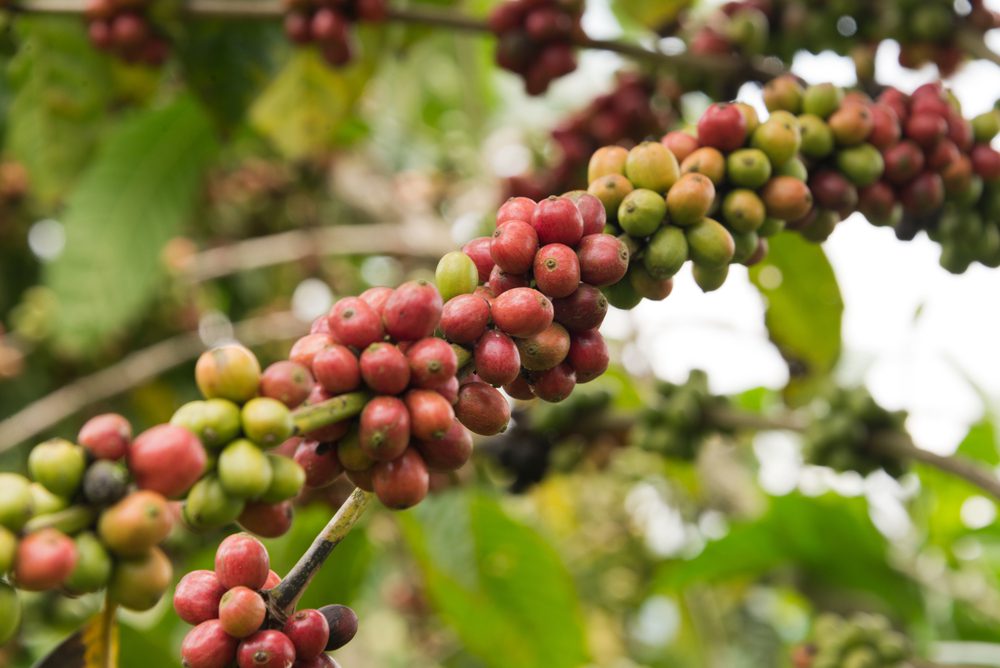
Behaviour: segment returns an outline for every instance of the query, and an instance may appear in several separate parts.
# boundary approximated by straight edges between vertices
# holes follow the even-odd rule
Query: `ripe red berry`
[[[820,207],[838,212],[843,216],[848,215],[857,206],[858,196],[856,187],[844,176],[838,171],[831,169],[821,169],[814,174],[809,182],[809,187],[816,201]]]
[[[530,371],[540,371],[552,368],[564,360],[569,350],[570,338],[566,328],[557,323],[552,323],[548,328],[535,335],[517,340],[516,344],[518,349],[522,367]]]
[[[149,37],[149,25],[143,17],[135,14],[126,13],[115,16],[111,21],[111,39],[116,46],[123,49],[138,46]]]
[[[264,538],[277,538],[286,534],[291,527],[293,518],[293,508],[291,500],[275,503],[247,502],[237,520],[240,527],[249,532]]]
[[[923,151],[917,144],[909,140],[905,140],[885,150],[883,157],[885,168],[885,176],[889,181],[898,185],[906,183],[916,177],[923,169],[925,160]]]
[[[526,274],[510,274],[503,272],[499,267],[494,266],[489,277],[488,286],[494,295],[499,295],[510,290],[530,286],[530,280]]]
[[[289,359],[294,362],[311,369],[313,365],[314,358],[318,352],[337,343],[336,339],[329,333],[314,333],[302,337],[295,342],[292,347],[289,354]]]
[[[433,333],[439,322],[443,305],[441,297],[434,285],[423,280],[407,282],[396,288],[386,303],[384,318],[386,332],[397,341],[413,341],[429,336]]]
[[[439,438],[446,434],[451,425],[454,418],[454,411],[450,403],[438,393],[430,390],[415,389],[406,393],[404,400],[410,416],[411,433],[417,438],[424,440]]]
[[[240,668],[291,668],[295,660],[295,648],[290,639],[280,631],[274,630],[264,630],[255,633],[240,643],[237,650],[237,662]]]
[[[588,235],[602,233],[606,223],[607,214],[603,204],[597,197],[590,193],[585,191],[575,191],[566,195],[570,199],[574,202],[580,212],[584,223],[583,232],[584,237]]]
[[[576,383],[586,383],[595,379],[604,373],[609,365],[610,357],[607,345],[603,337],[599,331],[595,329],[589,331],[574,333],[571,338],[567,361],[574,371]]]
[[[445,435],[440,438],[420,441],[416,441],[415,445],[422,456],[428,469],[439,471],[448,471],[458,469],[468,461],[473,449],[472,436],[457,418]]]
[[[293,459],[302,467],[306,474],[305,484],[309,487],[318,488],[330,485],[343,471],[335,454],[335,450],[331,443],[314,440],[303,440],[296,449]]]
[[[547,296],[554,298],[567,296],[576,290],[580,282],[580,265],[576,254],[572,248],[560,243],[552,243],[541,248],[535,256],[533,268],[533,273],[538,289]]]
[[[521,367],[519,352],[515,343],[508,335],[502,332],[493,330],[487,332],[481,337],[474,350],[474,361],[477,373],[484,382],[497,386],[505,385],[513,381],[517,376]]]
[[[974,171],[985,180],[990,181],[1000,178],[1000,153],[987,144],[980,144],[973,147],[970,157]]]
[[[872,185],[859,190],[858,210],[867,218],[874,223],[878,224],[890,220],[896,205],[896,198],[895,193],[891,186],[884,181],[879,181]]]
[[[206,570],[194,570],[183,576],[177,585],[174,595],[173,604],[175,610],[180,618],[189,624],[196,625],[208,620],[217,618],[219,609],[219,603],[226,590],[219,581],[214,571]]]
[[[87,421],[81,429],[78,436],[78,443],[85,448],[97,459],[117,460],[125,456],[132,437],[132,427],[128,420],[119,414],[109,413],[96,416]]]
[[[18,588],[29,591],[43,591],[58,588],[69,577],[78,560],[78,554],[74,541],[63,533],[53,528],[45,528],[25,536],[18,544],[13,571],[15,584]]]
[[[674,155],[678,162],[682,162],[689,155],[699,148],[699,144],[698,139],[688,132],[680,131],[671,131],[664,136],[661,141]]]
[[[269,570],[268,578],[262,590],[268,590],[272,589],[277,586],[281,582],[281,578],[273,570]]]
[[[355,612],[350,607],[342,605],[325,605],[318,610],[327,620],[329,628],[329,639],[324,651],[332,651],[341,648],[353,639],[358,629],[358,618]]]
[[[944,118],[938,115],[924,112],[926,113],[915,113],[910,116],[905,125],[905,135],[925,148],[931,148],[939,140],[947,134],[948,127]]]
[[[228,536],[218,547],[215,558],[215,571],[221,584],[228,589],[241,585],[254,590],[260,590],[268,578],[269,570],[269,557],[266,549],[260,541],[247,534],[240,533]]]
[[[456,415],[461,424],[473,432],[482,435],[494,435],[505,431],[509,422],[511,414],[510,406],[506,398],[495,388],[485,383],[478,382],[464,384],[459,390],[459,400],[455,408]]]
[[[294,668],[341,668],[340,664],[327,654],[321,654],[309,659],[301,660],[297,660],[293,667]]]
[[[352,391],[358,388],[361,383],[361,374],[358,359],[352,351],[343,345],[334,344],[317,353],[313,362],[313,373],[316,379],[326,392],[332,395],[336,395]]]
[[[538,236],[534,228],[527,222],[513,220],[496,229],[493,235],[491,246],[491,256],[496,266],[503,272],[513,274],[525,274],[532,268],[532,263],[539,246]]]
[[[310,659],[320,654],[325,650],[329,637],[329,625],[327,619],[318,609],[306,609],[298,611],[288,619],[283,630],[285,634],[292,642],[296,651],[296,656],[298,660]]]
[[[519,374],[513,381],[503,386],[504,391],[510,396],[515,399],[524,400],[530,400],[535,398],[534,392],[531,388],[528,380],[523,374]]]
[[[946,119],[948,126],[947,138],[955,144],[962,151],[967,151],[971,150],[975,138],[972,124],[959,113],[953,109],[949,109]]]
[[[880,150],[884,150],[898,142],[901,136],[901,127],[897,116],[893,108],[885,104],[873,104],[870,108],[872,119],[872,129],[867,141]]]
[[[603,234],[593,234],[583,238],[576,251],[579,263],[581,280],[594,286],[601,287],[614,284],[621,280],[626,274],[629,263],[629,253],[628,248],[623,241],[613,235]]]
[[[360,358],[360,373],[366,385],[377,393],[390,395],[401,393],[410,383],[410,370],[409,363],[402,351],[395,345],[388,343],[375,343],[365,349]]]
[[[322,7],[313,14],[310,30],[313,39],[318,42],[325,42],[330,43],[345,40],[348,27],[348,23],[342,15],[330,8]]]
[[[382,340],[384,335],[381,317],[376,312],[368,303],[356,297],[347,297],[338,300],[331,310],[329,317],[331,332],[345,345],[352,346],[358,349],[363,349],[372,343]]]
[[[484,283],[489,280],[490,274],[494,266],[494,262],[491,255],[491,251],[492,237],[479,237],[469,241],[463,246],[462,251],[472,259],[477,268],[480,283]]]
[[[423,500],[429,489],[429,476],[426,465],[418,451],[409,447],[399,458],[388,462],[379,462],[372,470],[372,486],[376,495],[385,506],[396,509],[403,509],[411,507]]]
[[[490,306],[488,301],[475,294],[463,294],[453,298],[444,304],[440,325],[446,339],[453,342],[463,344],[474,343],[483,333],[490,322]]]
[[[245,638],[259,630],[264,621],[266,614],[266,606],[262,597],[255,591],[244,586],[237,586],[228,590],[220,600],[218,611],[218,618],[224,630],[230,635],[236,638]]]
[[[926,158],[927,166],[931,169],[939,172],[960,159],[962,155],[955,143],[948,139],[942,139],[928,152]]]
[[[418,387],[427,388],[433,388],[443,383],[456,374],[458,369],[457,358],[455,352],[447,342],[440,338],[428,337],[413,344],[406,353],[410,368],[410,375],[412,384]]]
[[[366,289],[359,295],[359,299],[367,303],[377,313],[380,318],[384,315],[384,309],[387,302],[393,291],[391,287],[377,286]]]
[[[699,143],[703,146],[708,146],[724,151],[734,151],[742,146],[746,140],[747,130],[746,118],[736,105],[725,103],[715,103],[708,107],[699,120],[697,126]]]
[[[929,172],[923,172],[902,189],[900,197],[904,210],[911,214],[922,215],[932,213],[942,206],[944,199],[944,184],[942,178],[937,173]]]
[[[457,401],[457,397],[460,384],[457,376],[450,376],[445,382],[425,388],[435,391],[447,400],[452,406]]]
[[[570,395],[576,383],[575,374],[572,367],[565,362],[551,369],[531,375],[531,388],[536,396],[544,401],[555,403],[562,401]]]
[[[361,414],[359,429],[360,447],[374,460],[387,461],[397,458],[406,448],[410,440],[411,422],[409,413],[403,401],[395,397],[379,396],[367,403]]]
[[[287,38],[292,42],[298,44],[305,44],[311,41],[310,22],[308,14],[298,11],[290,11],[286,13],[284,20],[284,31]]]
[[[210,619],[202,622],[189,631],[182,642],[181,651],[182,662],[185,668],[228,668],[233,662],[236,656],[238,640],[227,634],[218,619]]]
[[[533,214],[537,205],[535,201],[526,197],[512,197],[505,201],[498,210],[496,217],[496,226],[497,228],[511,221],[530,222]]]
[[[207,461],[205,450],[196,436],[186,429],[172,424],[162,424],[141,433],[130,446],[127,458],[128,466],[140,488],[156,491],[167,497],[177,496],[187,491],[204,473]]]
[[[538,291],[530,288],[515,288],[497,296],[492,305],[492,314],[495,325],[509,335],[519,337],[531,336],[542,331],[550,325],[553,319],[553,310],[552,305],[548,298]]]
[[[608,304],[607,299],[599,289],[587,283],[581,283],[576,291],[568,296],[552,301],[554,313],[554,320],[562,325],[571,332],[588,330],[597,328],[602,324],[608,310]]]
[[[290,408],[295,408],[304,402],[308,397],[315,383],[313,376],[307,368],[300,364],[287,360],[283,360],[270,365],[264,371],[261,377],[260,392],[262,396],[276,399]]]
[[[532,216],[531,223],[537,233],[540,245],[555,243],[561,243],[570,246],[574,246],[579,242],[583,235],[584,224],[582,215],[574,202],[568,198],[553,196],[539,202]]]

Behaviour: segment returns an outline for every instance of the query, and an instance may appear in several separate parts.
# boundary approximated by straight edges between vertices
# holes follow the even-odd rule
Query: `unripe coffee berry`
[[[268,397],[258,397],[246,402],[241,411],[241,422],[243,431],[247,438],[265,448],[275,447],[283,442],[293,434],[295,428],[291,413],[286,405],[279,401]]]
[[[435,282],[442,299],[448,300],[457,295],[470,293],[474,291],[479,282],[478,268],[474,261],[461,251],[453,251],[446,254],[440,259],[435,272]]]
[[[261,371],[257,358],[246,348],[234,344],[219,347],[205,352],[199,357],[195,370],[196,382],[203,395],[207,398],[224,398],[241,404],[256,395],[260,381]]]

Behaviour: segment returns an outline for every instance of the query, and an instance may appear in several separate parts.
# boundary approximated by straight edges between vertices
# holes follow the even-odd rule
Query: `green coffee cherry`
[[[751,147],[763,150],[774,167],[783,165],[795,156],[799,151],[801,143],[801,136],[796,117],[788,112],[775,111],[767,121],[759,126],[751,137]]]
[[[669,225],[663,227],[652,236],[645,250],[642,260],[644,268],[655,278],[663,279],[671,277],[679,271],[684,262],[688,259],[688,244],[684,232],[679,228]]]
[[[832,84],[825,83],[807,87],[803,94],[802,109],[805,114],[811,114],[825,119],[838,109],[843,98],[843,90]]]
[[[809,176],[807,167],[799,158],[791,158],[773,172],[775,176],[789,176],[801,181],[806,182]]]
[[[83,448],[63,439],[52,439],[34,447],[29,455],[28,467],[32,477],[53,493],[65,497],[70,497],[79,489],[86,466],[86,456]]]
[[[217,470],[220,482],[228,494],[243,499],[256,499],[267,491],[271,483],[272,475],[271,466],[264,452],[247,439],[239,439],[229,444],[220,454],[217,465]]]
[[[86,593],[98,591],[106,586],[110,578],[112,569],[112,560],[104,546],[95,534],[90,532],[85,532],[78,535],[75,540],[77,552],[77,562],[65,584],[68,589],[75,593]]]
[[[32,515],[33,509],[33,501],[30,482],[22,476],[11,473],[0,473],[0,525],[14,531],[19,531]]]
[[[633,191],[624,198],[618,210],[618,223],[625,232],[631,236],[641,238],[653,234],[661,225],[666,215],[667,207],[664,197],[652,190],[639,188]]]
[[[873,184],[881,177],[884,170],[884,162],[881,154],[874,146],[865,143],[841,150],[837,153],[836,162],[839,170],[855,185],[861,187]]]
[[[635,264],[630,267],[627,276],[637,294],[643,298],[655,301],[659,301],[667,297],[671,291],[672,285],[670,279],[658,279],[654,277],[640,264]]]
[[[443,300],[447,301],[457,295],[470,293],[474,291],[478,285],[479,280],[477,267],[471,258],[461,251],[451,251],[440,259],[435,272],[435,279],[438,290]]]
[[[774,217],[766,217],[760,228],[757,229],[758,236],[764,238],[773,236],[784,230],[786,223],[785,221]]]
[[[21,606],[15,589],[4,582],[0,581],[0,645],[7,643],[15,634],[19,628],[21,616]]]
[[[835,139],[832,131],[825,121],[817,115],[805,114],[798,117],[801,139],[800,151],[804,155],[811,158],[822,158],[832,153],[835,147]]]
[[[206,448],[211,449],[220,448],[240,434],[240,408],[234,403],[225,399],[210,399],[202,401],[193,401],[183,405],[176,411],[171,419],[171,423],[185,428],[195,434]]]
[[[762,150],[754,148],[736,150],[728,156],[726,162],[726,173],[729,180],[735,186],[753,189],[761,187],[770,179],[772,172],[772,166],[768,157]]]
[[[732,236],[725,227],[713,219],[707,217],[685,231],[691,259],[697,264],[709,267],[718,267],[728,264],[733,258],[735,251],[735,244]]]
[[[977,143],[989,143],[1000,131],[1000,112],[994,109],[978,115],[972,119],[972,125],[975,141]]]
[[[249,400],[243,407],[241,414],[241,423],[244,434],[248,438],[262,447],[269,448],[279,445],[286,440],[293,434],[295,427],[290,411],[287,406],[275,399],[267,397],[260,397]]]
[[[194,485],[189,492],[183,508],[183,518],[191,528],[198,530],[205,530],[219,528],[235,522],[244,509],[244,501],[229,495],[215,475],[207,475]]]
[[[306,474],[301,466],[292,459],[284,456],[268,453],[267,458],[272,471],[271,483],[266,491],[260,498],[260,502],[272,504],[293,498],[299,494],[305,483]]]
[[[13,532],[4,527],[0,526],[0,577],[9,572],[13,566],[17,550],[18,540]]]
[[[716,267],[710,267],[698,264],[692,265],[692,272],[695,282],[703,292],[707,293],[718,289],[725,283],[729,270],[729,265],[727,264]]]
[[[722,207],[722,215],[727,225],[737,232],[750,232],[758,230],[764,223],[766,216],[766,209],[764,203],[756,193],[748,189],[736,189],[729,192],[723,200]]]
[[[623,310],[629,310],[635,307],[641,302],[642,298],[636,291],[627,276],[615,284],[601,288],[610,305]]]
[[[69,507],[70,503],[68,499],[54,494],[38,482],[31,483],[30,488],[32,501],[33,515],[38,516],[50,514],[54,513]]]
[[[660,193],[666,193],[679,177],[679,166],[676,158],[670,150],[660,142],[647,142],[641,143],[630,150],[626,161],[625,174],[636,188],[648,189]]]
[[[634,186],[625,176],[618,174],[608,174],[592,182],[588,188],[588,192],[598,198],[604,205],[608,221],[613,222],[617,220],[618,209],[626,196],[634,190]]]
[[[256,395],[260,381],[261,371],[259,363],[253,353],[244,347],[236,344],[231,344],[218,347],[203,353],[197,361],[195,371],[196,383],[205,398],[223,398],[239,403],[243,403]]]
[[[739,233],[732,233],[735,247],[734,255],[732,261],[736,263],[742,263],[749,259],[755,252],[759,242],[759,238],[755,231]]]

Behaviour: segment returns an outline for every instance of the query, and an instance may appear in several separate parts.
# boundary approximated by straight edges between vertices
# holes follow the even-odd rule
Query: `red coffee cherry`
[[[590,193],[585,191],[575,191],[566,195],[570,200],[574,202],[580,212],[584,223],[583,232],[584,237],[589,235],[602,233],[606,224],[606,210],[603,204],[597,197]]]
[[[973,147],[971,154],[972,165],[975,173],[985,180],[990,181],[1000,178],[1000,153],[987,144],[980,144]]]
[[[374,391],[380,394],[392,395],[401,393],[410,384],[410,367],[407,358],[397,346],[389,343],[374,343],[364,350],[360,358],[360,371],[365,384]]]
[[[247,502],[238,518],[238,524],[246,531],[265,538],[276,538],[284,535],[290,530],[293,518],[293,508],[291,500],[277,503]]]
[[[372,492],[374,491],[372,479],[374,469],[374,465],[371,469],[360,471],[353,471],[349,470],[345,473],[350,482],[358,488],[368,492]]]
[[[350,607],[342,605],[327,605],[320,608],[319,612],[326,618],[329,628],[329,638],[324,651],[331,651],[339,649],[351,641],[356,634],[358,627],[358,618],[355,612]]]
[[[382,324],[382,319],[368,303],[356,297],[347,297],[339,300],[332,308],[329,316],[331,332],[345,345],[352,346],[358,349],[364,349],[369,345],[383,339],[385,333]]]
[[[239,644],[237,651],[237,662],[240,668],[291,668],[295,660],[295,648],[290,639],[284,634],[276,630],[263,630],[255,633]]]
[[[551,369],[531,375],[531,389],[537,397],[545,401],[555,403],[563,401],[571,394],[576,382],[574,369],[569,364],[563,363]]]
[[[858,193],[856,187],[839,172],[831,169],[824,169],[815,173],[809,181],[809,187],[816,202],[820,207],[838,212],[844,217],[856,208],[858,200]]]
[[[414,442],[416,447],[422,456],[426,465],[430,470],[447,471],[458,469],[466,463],[471,455],[473,448],[472,436],[456,418],[452,424],[447,433],[440,438]]]
[[[336,395],[352,391],[361,386],[361,374],[358,359],[353,352],[344,345],[332,344],[317,353],[314,358],[312,369],[316,379],[326,392],[332,395]]]
[[[379,462],[372,470],[371,480],[374,493],[385,506],[395,509],[405,509],[418,504],[426,495],[429,489],[429,475],[425,464],[417,449],[409,448],[398,458],[388,462]]]
[[[539,291],[548,296],[554,298],[567,296],[576,290],[580,282],[581,273],[579,261],[573,249],[561,243],[553,243],[540,248],[535,257],[533,267],[533,274]]]
[[[937,210],[943,205],[944,197],[944,184],[940,175],[932,172],[924,172],[907,184],[900,193],[900,198],[905,211],[918,215],[928,214]]]
[[[935,114],[923,112],[921,113],[913,113],[905,123],[905,135],[923,147],[930,148],[939,140],[947,135],[948,126],[944,118]]]
[[[609,366],[610,356],[605,340],[597,329],[574,333],[571,338],[567,361],[574,371],[576,383],[587,383],[603,374]]]
[[[254,590],[260,590],[269,576],[269,557],[266,549],[261,542],[249,535],[240,533],[229,536],[218,547],[215,558],[215,571],[220,583],[228,589],[241,585]]]
[[[574,247],[583,236],[584,225],[582,215],[574,202],[567,198],[553,196],[539,202],[531,217],[531,223],[537,233],[540,245],[559,243]]]
[[[897,143],[901,136],[901,128],[897,115],[891,106],[884,104],[873,104],[870,109],[872,118],[872,130],[867,141],[881,150],[885,149]]]
[[[300,364],[287,360],[283,360],[270,365],[264,371],[261,377],[260,392],[262,396],[276,399],[290,408],[296,408],[307,399],[315,383],[313,376],[307,368]]]
[[[456,354],[449,344],[441,338],[429,337],[416,342],[407,350],[406,355],[410,368],[410,376],[412,384],[418,387],[428,388],[437,386],[446,381],[457,373],[458,367]]]
[[[444,304],[440,325],[446,339],[455,343],[466,344],[475,342],[485,332],[490,320],[490,306],[488,301],[475,294],[463,294],[455,297]]]
[[[97,528],[101,540],[108,549],[118,555],[128,557],[141,556],[168,536],[172,528],[175,516],[164,497],[159,493],[148,490],[140,490],[130,494],[103,512],[98,519]]]
[[[132,437],[132,427],[128,420],[119,414],[108,413],[93,417],[84,424],[78,435],[78,443],[85,448],[97,459],[117,460],[125,456]]]
[[[614,284],[621,280],[627,272],[629,263],[629,250],[623,241],[612,235],[604,234],[594,234],[583,237],[576,251],[579,263],[581,280],[594,286],[600,287]]]
[[[883,151],[883,157],[885,168],[885,178],[891,182],[898,185],[906,183],[913,179],[923,170],[925,161],[923,152],[917,144],[909,140],[905,140]]]
[[[491,253],[492,237],[478,237],[468,242],[462,247],[462,251],[473,260],[477,268],[480,283],[484,283],[489,280],[490,274],[494,267],[494,263]]]
[[[219,603],[226,590],[219,581],[214,571],[206,570],[195,570],[182,577],[177,586],[174,594],[173,605],[176,612],[181,619],[190,624],[196,625],[208,620],[217,618],[219,610]]]
[[[474,350],[474,361],[477,373],[484,382],[497,386],[505,385],[513,381],[517,376],[521,367],[519,352],[513,340],[501,331],[487,331],[480,339]]]
[[[496,217],[496,227],[498,228],[511,221],[530,222],[537,205],[535,201],[526,197],[511,197],[502,204],[498,210]]]
[[[457,401],[458,391],[461,384],[456,376],[452,376],[444,382],[437,385],[425,388],[436,392],[446,399],[452,406]]]
[[[396,288],[386,303],[383,319],[387,333],[397,341],[412,341],[427,337],[433,333],[439,322],[443,305],[441,297],[433,284],[421,280],[407,282]]]
[[[936,171],[940,171],[957,161],[962,157],[960,150],[951,140],[943,139],[937,143],[931,151],[927,155],[927,164],[929,168]]]
[[[293,458],[303,469],[306,474],[305,484],[309,487],[318,488],[330,485],[342,473],[342,469],[336,456],[334,447],[331,443],[312,440],[304,440],[297,448]]]
[[[266,606],[262,597],[255,591],[244,586],[237,586],[228,590],[220,600],[218,611],[218,618],[225,632],[236,638],[245,638],[259,630],[264,621],[266,614]]]
[[[571,332],[588,330],[597,328],[602,324],[608,309],[607,299],[599,289],[587,283],[582,283],[575,292],[566,297],[553,300],[554,320]]]
[[[513,220],[498,228],[494,231],[491,247],[491,257],[502,272],[513,274],[525,274],[531,269],[533,260],[539,247],[538,236],[533,227],[527,222]]]
[[[327,619],[319,610],[314,609],[298,610],[285,624],[283,631],[292,642],[295,648],[297,660],[310,659],[322,653],[325,649],[329,639],[329,625]]]
[[[140,488],[152,490],[169,497],[179,496],[188,490],[204,473],[207,461],[205,450],[196,436],[184,428],[170,424],[161,424],[140,434],[130,446],[127,459],[128,466]]]
[[[699,120],[697,126],[699,143],[703,146],[709,146],[726,152],[734,151],[742,146],[746,139],[747,129],[746,118],[736,105],[725,103],[715,103],[708,107]]]
[[[386,304],[393,291],[392,287],[376,286],[367,289],[360,294],[358,298],[365,302],[377,313],[380,318],[383,317]]]
[[[266,591],[272,589],[281,583],[281,578],[273,570],[269,570],[267,581],[262,589]]]
[[[547,297],[538,291],[530,288],[515,288],[497,296],[492,305],[492,316],[497,327],[512,336],[521,337],[531,336],[542,331],[550,325],[553,319],[553,306]]]
[[[283,25],[286,37],[292,42],[296,44],[305,44],[311,42],[310,19],[309,15],[303,12],[295,11],[290,11],[285,14]]]
[[[395,397],[381,396],[374,398],[365,405],[360,418],[359,436],[361,449],[374,460],[387,461],[397,458],[406,448],[410,439],[411,424],[409,412],[403,401]]]
[[[465,427],[475,433],[488,436],[497,434],[506,430],[511,414],[510,404],[497,389],[485,383],[467,383],[459,389],[459,400],[455,408],[455,412],[458,419]]]
[[[54,589],[62,585],[77,563],[78,555],[74,541],[63,533],[53,528],[45,528],[25,536],[17,545],[13,574],[15,583],[18,588],[28,591],[42,591]]]
[[[530,286],[530,280],[527,274],[509,274],[502,271],[499,267],[494,266],[489,277],[488,283],[488,287],[494,295],[499,295],[503,293],[514,289],[526,287]]]
[[[533,336],[520,339],[516,342],[522,367],[530,371],[540,371],[552,368],[562,362],[568,353],[570,345],[570,338],[566,328],[557,323],[552,323],[547,329]]]
[[[531,388],[528,380],[523,374],[519,374],[514,380],[503,386],[504,391],[510,396],[515,399],[524,400],[530,400],[535,398],[534,392]]]
[[[297,660],[293,668],[340,668],[340,664],[328,655],[326,654],[321,654],[309,659],[301,660]]]
[[[293,345],[289,354],[289,359],[294,362],[311,369],[316,355],[320,351],[337,343],[337,340],[329,333],[313,333],[305,336],[297,340]]]
[[[682,162],[689,155],[699,148],[699,143],[697,138],[687,132],[681,131],[670,131],[660,141],[672,152],[679,163]]]
[[[218,619],[210,619],[202,622],[189,631],[182,642],[181,653],[184,668],[228,668],[233,662],[236,656],[238,640],[226,633]]]
[[[417,439],[426,440],[440,438],[446,434],[454,419],[454,411],[450,403],[435,391],[418,389],[407,392],[404,399],[410,418],[411,432]]]

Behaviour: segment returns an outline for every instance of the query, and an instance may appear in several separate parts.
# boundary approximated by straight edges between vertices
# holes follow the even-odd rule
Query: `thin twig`
[[[985,42],[982,34],[980,33],[968,30],[963,30],[958,32],[956,40],[960,48],[968,53],[977,59],[985,60],[1000,66],[1000,54],[992,50]]]
[[[298,433],[307,433],[346,420],[359,414],[370,398],[366,392],[353,392],[334,397],[330,399],[298,409],[293,414],[293,419]]]
[[[753,413],[721,405],[710,405],[705,408],[705,420],[711,425],[721,429],[732,430],[793,431],[800,432],[805,430],[807,423],[798,415],[789,411],[776,414],[765,415]]]
[[[362,515],[372,499],[372,495],[360,489],[355,489],[307,550],[285,577],[269,594],[268,599],[271,616],[282,623],[294,609],[297,602],[316,573],[334,549],[346,536]]]
[[[206,348],[198,333],[185,333],[163,341],[129,355],[119,362],[88,376],[82,377],[35,401],[0,422],[0,453],[32,438],[82,409],[126,391],[168,370],[196,357]],[[289,313],[285,312],[253,318],[237,323],[234,328],[235,338],[247,345],[257,345],[265,342],[293,338],[307,332],[308,326]]]

